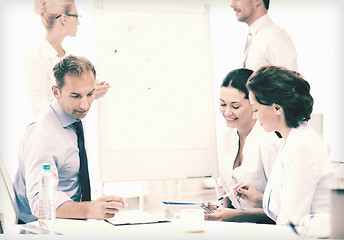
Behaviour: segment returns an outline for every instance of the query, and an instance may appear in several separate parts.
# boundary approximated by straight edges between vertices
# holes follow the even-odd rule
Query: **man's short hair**
[[[57,89],[61,89],[64,85],[64,79],[65,75],[81,76],[82,75],[91,71],[93,74],[95,79],[96,77],[96,71],[93,65],[89,60],[84,57],[78,56],[71,55],[64,57],[61,61],[54,66],[53,71],[56,82]]]
[[[264,5],[267,11],[269,8],[269,6],[270,0],[263,0],[264,4]]]

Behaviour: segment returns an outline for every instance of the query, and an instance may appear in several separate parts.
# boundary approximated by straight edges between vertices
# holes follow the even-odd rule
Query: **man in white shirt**
[[[34,123],[28,126],[19,145],[18,168],[13,184],[15,192],[19,223],[27,223],[37,220],[39,213],[39,195],[41,194],[37,176],[40,172],[43,164],[50,164],[50,170],[56,178],[54,203],[57,218],[98,219],[102,220],[113,217],[119,210],[124,208],[123,198],[113,195],[103,196],[96,199],[91,199],[89,178],[88,173],[87,155],[83,142],[83,129],[81,121],[87,114],[95,97],[95,86],[96,72],[94,66],[86,58],[69,55],[62,59],[53,69],[56,84],[52,88],[52,95],[56,98],[45,113]]]
[[[235,11],[238,21],[246,23],[249,28],[248,38],[245,46],[245,50],[243,62],[243,67],[250,69],[254,71],[265,65],[272,65],[283,66],[291,70],[298,71],[296,50],[293,42],[286,31],[271,20],[268,14],[269,4],[269,0],[232,0],[231,6]]]

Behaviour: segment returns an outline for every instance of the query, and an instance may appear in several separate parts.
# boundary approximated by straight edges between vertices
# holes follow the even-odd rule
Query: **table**
[[[13,226],[13,228],[2,236],[5,239],[76,239],[114,239],[114,238],[123,240],[130,239],[179,239],[210,239],[214,240],[227,239],[298,239],[289,227],[263,224],[226,222],[206,221],[204,231],[199,233],[190,233],[182,232],[173,221],[168,223],[159,223],[121,226],[114,226],[104,221],[92,220],[84,220],[56,219],[56,231],[64,235],[34,235],[18,234],[18,229],[19,225]]]

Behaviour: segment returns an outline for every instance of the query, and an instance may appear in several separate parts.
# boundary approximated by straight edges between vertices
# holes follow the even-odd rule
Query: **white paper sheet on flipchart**
[[[221,177],[221,182],[224,189],[228,197],[232,203],[233,206],[237,209],[242,209],[240,203],[239,205],[239,200],[237,200],[234,194],[234,190],[229,187],[226,182],[224,178],[221,175],[220,179]]]
[[[117,133],[115,134],[107,134],[107,148],[113,151],[127,151],[148,150],[163,151],[167,149],[205,149],[209,147],[209,136],[201,130],[210,128],[209,119],[204,117],[213,113],[209,111],[212,97],[209,88],[212,84],[207,80],[211,78],[211,68],[202,66],[208,66],[210,60],[201,58],[191,62],[189,58],[181,57],[180,48],[186,49],[190,52],[197,52],[209,45],[204,26],[199,27],[200,22],[204,21],[206,15],[202,14],[185,14],[177,14],[154,13],[154,16],[161,18],[164,22],[164,28],[160,28],[160,24],[146,12],[116,12],[112,14],[103,10],[98,17],[105,22],[111,22],[115,24],[116,32],[108,31],[108,38],[102,38],[103,45],[116,50],[116,54],[111,51],[107,51],[100,49],[103,57],[106,61],[102,67],[108,66],[107,71],[99,71],[104,79],[111,79],[112,90],[107,93],[106,102],[112,103],[107,105],[106,110],[107,133]],[[188,23],[183,30],[184,35],[189,34],[189,42],[184,40],[185,36],[174,40],[174,45],[169,43],[169,29],[175,28],[176,23],[182,25],[186,20]],[[155,33],[157,28],[163,31],[159,36],[159,43],[161,47],[151,48],[152,42],[151,34]],[[191,23],[195,23],[194,34],[186,30]],[[196,83],[198,91],[190,91]],[[190,64],[201,71],[196,71],[189,67]],[[171,66],[179,71],[169,71]],[[193,37],[196,33],[203,38]],[[189,137],[185,137],[185,132],[189,132]],[[129,17],[130,21],[121,20]],[[163,54],[160,49],[164,49]],[[168,72],[168,76],[164,73]]]
[[[126,211],[119,211],[113,218],[107,219],[108,222],[116,226],[127,225],[145,224],[152,223],[156,223],[171,222],[166,218],[164,218],[150,213],[142,210],[128,210]]]
[[[96,38],[97,48],[97,76],[108,81],[112,87],[105,98],[99,99],[98,106],[100,178],[103,182],[176,179],[195,177],[217,177],[216,137],[213,89],[213,77],[211,65],[211,47],[209,25],[209,4],[199,1],[191,1],[186,4],[177,4],[179,11],[172,11],[165,2],[158,5],[169,11],[151,11],[136,9],[142,7],[146,8],[147,4],[132,5],[130,9],[116,10],[116,7],[111,10],[105,7],[105,2],[111,5],[112,0],[104,1],[104,8],[95,10],[96,35],[103,37]],[[103,22],[111,23],[111,28],[103,28]],[[185,167],[185,161],[191,166],[199,164],[197,168]],[[178,30],[177,38],[172,37],[171,32]],[[165,1],[175,5],[175,0]],[[117,1],[123,5],[128,1]],[[138,168],[132,169],[133,164]],[[160,29],[158,35],[156,29]],[[188,49],[186,54],[184,49]]]

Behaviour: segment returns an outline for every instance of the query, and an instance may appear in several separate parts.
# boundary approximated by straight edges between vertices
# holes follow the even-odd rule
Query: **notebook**
[[[105,220],[107,222],[115,226],[130,225],[144,224],[161,223],[166,223],[171,221],[166,218],[160,217],[145,211],[141,210],[128,210],[126,211],[121,211],[117,213],[116,213],[115,217]]]

